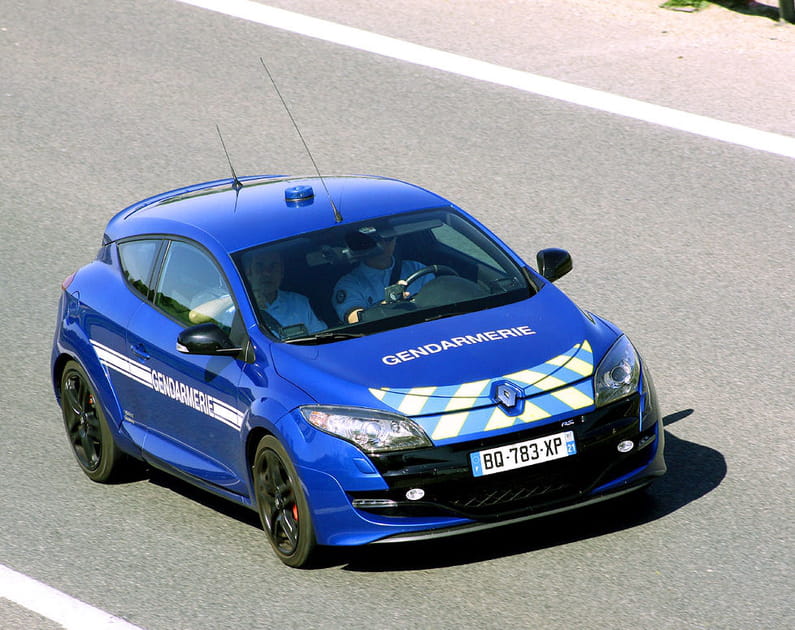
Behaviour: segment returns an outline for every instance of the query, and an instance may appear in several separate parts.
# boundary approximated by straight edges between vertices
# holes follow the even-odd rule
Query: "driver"
[[[390,236],[385,238],[376,236],[376,249],[348,273],[340,278],[334,288],[333,306],[341,320],[346,323],[358,323],[361,312],[377,303],[383,303],[385,288],[401,279],[405,280],[413,273],[425,267],[422,263],[410,260],[401,260],[399,274],[394,274],[396,236]],[[436,276],[429,274],[411,284],[410,291],[406,291],[405,296],[418,292],[421,287]]]

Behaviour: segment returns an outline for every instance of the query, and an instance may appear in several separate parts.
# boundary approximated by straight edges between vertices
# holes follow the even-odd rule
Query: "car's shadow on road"
[[[345,571],[387,571],[418,570],[473,563],[528,552],[612,533],[662,518],[715,489],[725,477],[727,468],[723,455],[714,449],[681,439],[666,431],[666,460],[669,471],[646,490],[584,508],[516,525],[433,541],[387,545],[374,545],[344,550],[329,550],[328,564],[340,565]],[[693,410],[688,409],[667,416],[664,420],[666,426],[693,414]]]
[[[665,449],[668,472],[647,490],[576,510],[531,521],[521,524],[431,541],[344,548],[325,548],[315,568],[337,567],[351,571],[398,571],[419,570],[474,563],[528,552],[595,537],[630,528],[659,519],[700,498],[716,488],[726,475],[726,463],[722,454],[711,448],[681,439],[666,431]],[[169,489],[227,516],[261,529],[257,512],[214,496],[162,472],[150,470],[144,476],[150,482]],[[664,424],[668,426],[693,414],[692,408],[665,416]]]

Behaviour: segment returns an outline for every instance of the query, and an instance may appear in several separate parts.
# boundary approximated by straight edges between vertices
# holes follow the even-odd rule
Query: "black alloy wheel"
[[[288,566],[299,568],[307,566],[316,546],[314,531],[308,505],[295,468],[285,450],[276,438],[269,435],[262,438],[256,452],[253,468],[253,476],[257,505],[262,524],[279,559]]]
[[[109,482],[118,472],[121,454],[116,445],[98,399],[83,368],[76,361],[70,361],[65,367],[61,379],[61,406],[66,432],[71,446],[78,463],[86,475],[95,482]]]

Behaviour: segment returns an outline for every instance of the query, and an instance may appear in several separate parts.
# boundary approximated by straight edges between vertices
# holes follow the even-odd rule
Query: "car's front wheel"
[[[316,547],[315,535],[308,503],[295,467],[285,449],[277,439],[269,435],[262,438],[256,450],[253,467],[253,478],[258,510],[262,524],[279,559],[287,565],[293,567],[306,567],[310,562]]]
[[[75,361],[68,361],[61,376],[61,406],[66,432],[75,457],[82,470],[92,480],[98,482],[110,482],[119,474],[123,455],[117,447],[99,401],[83,368]]]

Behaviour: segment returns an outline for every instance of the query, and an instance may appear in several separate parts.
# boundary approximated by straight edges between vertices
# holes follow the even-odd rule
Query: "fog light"
[[[619,442],[617,446],[617,450],[622,453],[626,453],[630,451],[634,448],[634,442],[630,440],[624,440]]]
[[[638,445],[638,449],[640,449],[646,446],[655,439],[655,435],[651,434],[646,436],[641,439]]]
[[[425,494],[425,490],[418,488],[414,488],[406,491],[406,497],[408,500],[415,501],[419,500],[423,498]]]

